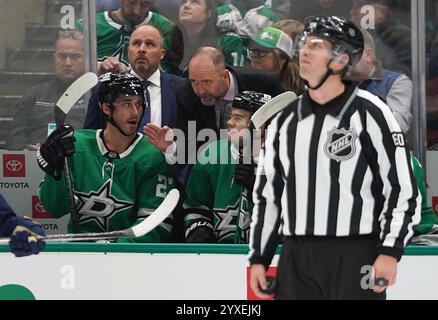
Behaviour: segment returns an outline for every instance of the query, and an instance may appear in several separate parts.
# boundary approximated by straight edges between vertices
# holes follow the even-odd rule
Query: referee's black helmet
[[[306,21],[305,27],[300,39],[304,39],[307,35],[312,35],[323,38],[330,42],[333,46],[332,51],[335,57],[341,55],[339,54],[347,53],[350,58],[349,64],[352,68],[360,59],[364,49],[364,42],[363,35],[360,29],[350,21],[349,21],[342,17],[334,16],[316,16],[318,17],[313,17]]]

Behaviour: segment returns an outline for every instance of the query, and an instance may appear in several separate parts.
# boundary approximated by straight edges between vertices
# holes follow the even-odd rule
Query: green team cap
[[[262,29],[262,30],[253,41],[259,45],[265,47],[272,49],[278,49],[285,53],[289,58],[293,58],[293,42],[291,38],[285,33],[281,30],[276,28],[270,27],[266,27]]]

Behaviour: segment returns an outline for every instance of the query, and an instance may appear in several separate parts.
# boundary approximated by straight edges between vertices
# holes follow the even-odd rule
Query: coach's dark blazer
[[[201,130],[206,128],[213,129],[219,134],[219,130],[216,125],[215,112],[213,107],[203,105],[199,97],[194,93],[189,80],[185,80],[176,90],[177,113],[177,118],[176,127],[184,132],[187,138],[188,126],[188,121],[196,121],[196,134]],[[238,92],[249,91],[256,91],[271,95],[273,97],[285,91],[284,90],[277,76],[273,73],[251,69],[235,68],[226,67],[235,77],[237,81]],[[199,141],[196,145],[200,146],[204,143]]]
[[[219,136],[219,128],[217,128],[214,107],[203,105],[199,97],[193,91],[190,81],[187,79],[176,89],[177,115],[176,128],[181,129],[188,138],[188,121],[196,121],[196,137],[200,130],[208,128],[215,130],[217,139]],[[238,92],[249,91],[256,91],[271,95],[273,97],[285,91],[284,90],[276,74],[253,69],[239,68],[232,68],[227,66],[227,68],[233,75],[237,81]],[[188,143],[186,143],[185,160],[184,164],[180,164],[177,169],[177,180],[184,185],[191,166],[187,166],[189,159],[193,162],[196,153],[188,150]],[[212,141],[196,141],[196,151],[198,152],[201,146]]]
[[[168,126],[172,128],[176,126],[176,100],[175,91],[178,86],[183,80],[183,78],[174,75],[161,72],[161,95],[162,121],[161,126]],[[84,124],[84,129],[101,129],[106,127],[106,120],[102,113],[101,113],[98,101],[98,85],[92,89],[92,95],[90,98]]]

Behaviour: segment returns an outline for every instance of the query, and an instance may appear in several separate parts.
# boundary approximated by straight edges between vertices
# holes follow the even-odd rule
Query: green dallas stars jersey
[[[109,11],[101,12],[96,15],[96,26],[97,48],[97,57],[100,62],[109,57],[118,57],[125,65],[129,65],[127,51],[130,34],[124,33],[120,30],[123,26],[117,23],[109,16]],[[164,49],[168,50],[170,46],[174,26],[172,22],[158,13],[150,12],[146,19],[139,25],[143,25],[147,24],[156,27],[161,33],[164,39]],[[76,22],[76,30],[83,32],[83,19],[81,19]]]
[[[415,228],[415,234],[426,234],[433,230],[432,229],[438,225],[438,218],[430,205],[427,190],[427,186],[424,179],[424,171],[421,165],[414,155],[411,154],[411,163],[413,171],[416,181],[417,185],[422,197],[421,218],[420,222]]]
[[[126,151],[118,156],[114,153],[108,152],[100,136],[102,130],[79,130],[74,133],[76,138],[74,155],[69,159],[75,196],[77,200],[77,207],[81,232],[98,232],[119,230],[128,228],[141,221],[157,208],[170,190],[175,186],[171,168],[166,162],[160,151],[148,143],[144,136],[140,135]],[[45,209],[56,218],[60,217],[70,212],[68,196],[63,177],[59,182],[47,174],[39,187],[39,196]],[[172,215],[147,235],[140,238],[119,239],[119,242],[162,242],[167,240],[171,231]],[[70,233],[72,228],[70,220],[69,227]],[[111,154],[117,156],[111,158]]]
[[[236,67],[240,67],[244,66],[246,55],[246,49],[241,38],[235,34],[227,33],[228,34],[223,34],[219,36],[217,46],[223,52],[225,57],[226,63],[228,65]]]
[[[241,26],[242,18],[237,8],[232,5],[228,4],[216,8],[217,16],[217,26],[221,34],[218,40],[217,47],[221,49],[224,53],[227,65],[234,66],[244,66],[246,58],[246,48],[243,41],[240,36],[242,34],[247,34],[241,30]]]
[[[248,243],[250,219],[253,205],[246,196],[242,196],[243,188],[241,185],[234,183],[235,159],[237,159],[238,153],[236,149],[226,140],[220,140],[212,143],[202,152],[197,161],[190,172],[186,189],[186,199],[184,203],[185,215],[185,234],[186,238],[199,227],[209,227],[213,229],[216,237],[217,243]],[[239,211],[240,211],[240,242],[236,237],[236,224]]]

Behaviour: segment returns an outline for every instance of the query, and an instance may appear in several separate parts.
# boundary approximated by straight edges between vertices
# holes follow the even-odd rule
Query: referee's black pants
[[[305,237],[289,237],[284,241],[277,274],[278,286],[275,299],[298,299],[302,300],[309,299],[375,299],[382,300],[386,298],[386,292],[378,294],[363,284],[371,283],[363,277],[371,277],[370,273],[360,273],[365,270],[369,270],[372,265],[377,257],[377,246],[379,242],[377,237],[369,236],[353,238],[319,237],[303,236]]]

